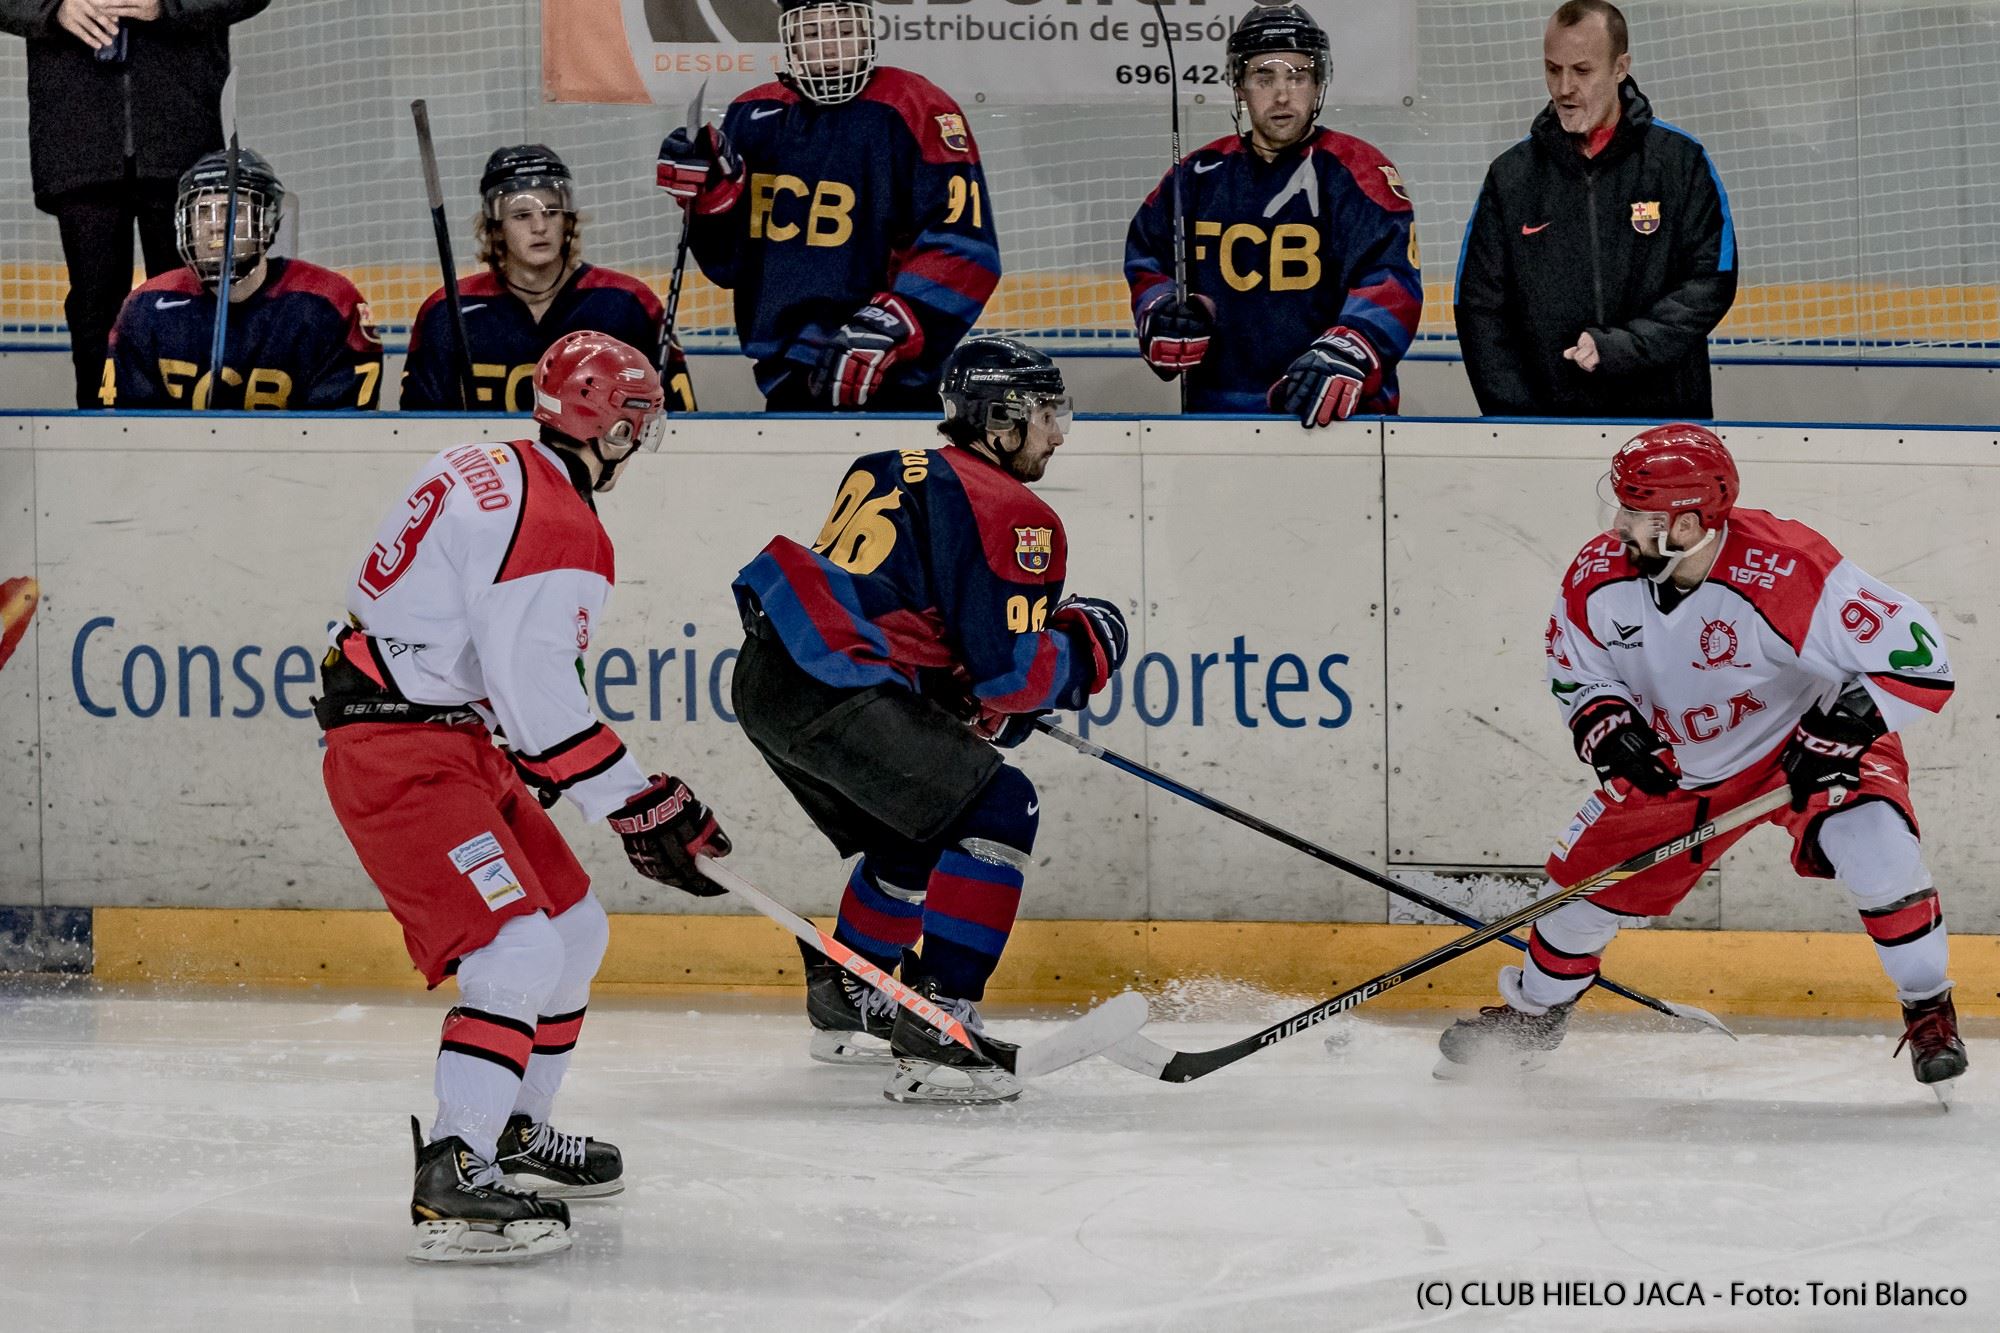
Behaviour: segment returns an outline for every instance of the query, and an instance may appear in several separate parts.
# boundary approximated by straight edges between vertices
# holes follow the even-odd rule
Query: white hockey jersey
[[[591,820],[602,819],[644,788],[649,779],[612,731],[594,717],[580,664],[615,581],[612,545],[594,509],[579,496],[558,453],[540,443],[486,443],[449,448],[425,464],[407,495],[383,520],[346,596],[353,631],[337,628],[333,638],[352,663],[394,694],[418,704],[470,707],[502,734],[520,762],[538,782],[563,791]]]
[[[1743,771],[1779,748],[1812,706],[1830,703],[1857,681],[1865,686],[1892,732],[1943,707],[1954,686],[1943,635],[1928,609],[1858,569],[1812,528],[1759,510],[1736,508],[1719,537],[1720,549],[1705,581],[1662,612],[1654,585],[1642,577],[1609,532],[1586,545],[1568,569],[1546,631],[1547,678],[1567,720],[1589,703],[1610,694],[1629,701],[1673,749],[1688,788],[1711,784]]]

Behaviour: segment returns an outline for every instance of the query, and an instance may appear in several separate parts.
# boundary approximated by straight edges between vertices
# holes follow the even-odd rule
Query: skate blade
[[[622,1193],[626,1187],[622,1177],[606,1181],[584,1184],[565,1184],[543,1177],[530,1174],[511,1174],[506,1177],[513,1186],[544,1198],[569,1200],[605,1198]]]
[[[971,1070],[917,1060],[899,1059],[884,1090],[885,1099],[901,1104],[940,1105],[985,1105],[1006,1103],[1018,1099],[1022,1090],[1020,1080],[998,1068]]]
[[[1933,1093],[1939,1104],[1941,1111],[1947,1113],[1951,1112],[1957,1076],[1926,1085]]]
[[[808,1056],[817,1062],[842,1066],[885,1066],[893,1062],[894,1057],[887,1041],[863,1033],[848,1031],[814,1030]]]
[[[405,1258],[418,1263],[497,1264],[532,1260],[570,1249],[574,1238],[568,1227],[554,1219],[516,1221],[496,1229],[492,1224],[460,1220],[427,1221],[416,1225],[417,1239]]]

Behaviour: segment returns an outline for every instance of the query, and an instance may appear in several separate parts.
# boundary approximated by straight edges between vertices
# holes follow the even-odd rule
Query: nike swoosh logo
[[[779,113],[785,108],[781,106],[752,111],[749,115],[750,120],[760,120]]]
[[[191,303],[192,298],[186,298],[178,300],[169,300],[165,298],[161,298],[156,301],[156,309],[163,310],[180,307]]]
[[[461,314],[469,313],[486,308],[486,303],[481,302],[479,303],[466,304],[461,307]]]
[[[1038,812],[1039,806],[1039,801],[1029,803],[1026,809],[1026,813],[1032,815]]]
[[[1553,222],[1546,222],[1532,228],[1524,224],[1521,228],[1521,234],[1524,236],[1532,236],[1537,234],[1551,226]]]
[[[1192,171],[1196,174],[1204,174],[1220,167],[1223,163],[1219,160],[1203,164],[1196,164],[1192,166]]]

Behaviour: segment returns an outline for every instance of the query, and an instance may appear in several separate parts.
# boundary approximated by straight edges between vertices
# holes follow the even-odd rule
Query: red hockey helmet
[[[1707,528],[1720,528],[1739,496],[1737,467],[1723,442],[1712,430],[1691,423],[1671,423],[1645,430],[1623,445],[1613,457],[1609,481],[1611,490],[1619,506],[1632,511],[1674,515],[1694,511]]]
[[[534,372],[535,420],[579,445],[593,449],[605,465],[595,490],[610,491],[620,464],[638,449],[656,450],[665,432],[665,395],[658,372],[644,353],[602,332],[580,330],[560,337],[542,357]]]

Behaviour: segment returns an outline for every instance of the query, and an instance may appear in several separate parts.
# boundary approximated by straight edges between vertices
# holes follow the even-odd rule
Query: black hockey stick
[[[473,411],[476,402],[472,364],[445,206],[426,100],[419,98],[411,103],[431,217],[437,246],[449,321],[455,343],[455,356],[463,409]]]
[[[1147,1002],[1138,992],[1125,991],[1063,1026],[1046,1038],[1017,1047],[1009,1043],[991,1042],[955,1019],[949,1012],[893,977],[717,861],[704,855],[695,858],[702,875],[752,905],[755,909],[952,1040],[1022,1078],[1035,1078],[1104,1052],[1121,1041],[1135,1037],[1150,1017]]]
[[[676,256],[664,309],[656,361],[663,374],[667,369],[678,312],[684,276],[691,248],[691,238],[695,215],[695,203],[691,200],[683,214],[683,223],[676,247]],[[691,142],[700,131],[703,120],[706,84],[704,79],[688,108],[686,127]]]
[[[1036,721],[1036,728],[1078,752],[1095,758],[1357,878],[1472,929],[1483,929],[1487,923],[1433,896],[1244,811],[1136,761],[1088,741],[1044,719]],[[1735,1034],[1711,1013],[1698,1007],[1679,1004],[1639,992],[1600,975],[1594,985],[1667,1016],[1704,1025],[1735,1039]],[[1525,952],[1526,942],[1509,933],[1500,937],[1501,941]]]
[[[1187,269],[1181,128],[1179,114],[1178,69],[1170,35],[1171,24],[1165,15],[1160,0],[1150,0],[1160,24],[1169,71],[1170,117],[1173,192],[1172,201],[1174,264],[1174,297],[1178,305],[1185,306],[1189,292]],[[1183,369],[1178,376],[1181,415],[1187,415],[1189,408],[1188,369]]]
[[[1236,1042],[1206,1051],[1175,1052],[1136,1033],[1105,1052],[1108,1057],[1130,1069],[1162,1081],[1184,1083],[1213,1072],[1383,994],[1548,913],[1566,902],[1584,898],[1609,884],[1677,857],[1723,834],[1762,818],[1790,801],[1789,787],[1782,786],[1714,817],[1670,841],[1645,851],[1520,909],[1476,931],[1450,941],[1388,973],[1377,976]]]
[[[208,395],[203,407],[214,409],[220,396],[227,344],[227,322],[234,282],[235,234],[239,208],[239,143],[237,135],[232,131],[228,144],[228,159],[225,178],[226,202],[223,248],[216,292],[217,304],[211,339]]]

